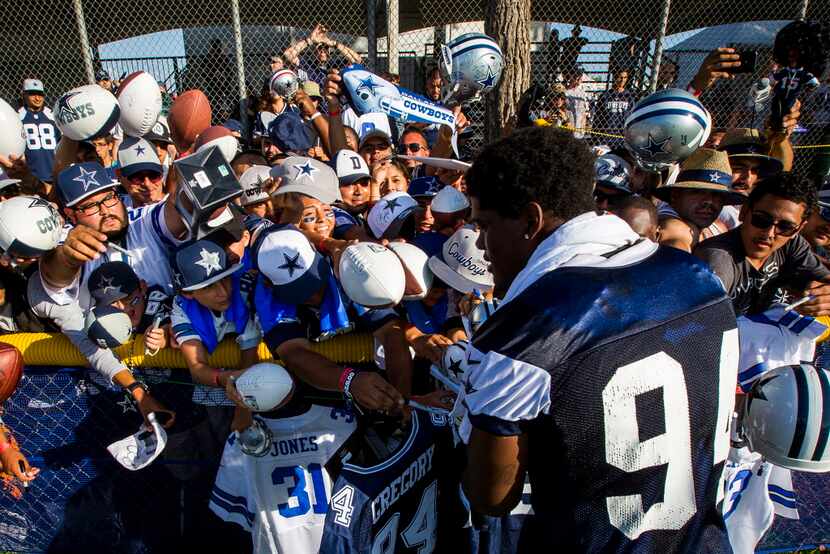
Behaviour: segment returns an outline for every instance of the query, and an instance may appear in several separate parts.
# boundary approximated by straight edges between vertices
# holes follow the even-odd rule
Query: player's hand
[[[23,482],[31,482],[38,474],[40,470],[31,466],[25,456],[19,450],[9,447],[0,454],[0,464],[4,472],[12,475],[19,480]]]
[[[412,346],[415,351],[417,356],[427,359],[436,364],[440,364],[446,347],[453,343],[447,336],[437,334],[426,334],[418,336],[413,342]]]
[[[306,92],[299,88],[294,94],[292,101],[298,106],[303,117],[310,118],[317,110],[313,102]]]
[[[236,406],[231,424],[231,430],[239,432],[243,431],[252,425],[253,421],[252,412],[250,409]]]
[[[154,328],[151,327],[146,330],[144,334],[144,344],[146,349],[152,351],[157,351],[167,347],[167,339],[165,329],[164,327]]]
[[[311,32],[309,36],[310,41],[314,44],[318,43],[323,42],[326,37],[326,30],[323,25],[318,23]]]
[[[15,155],[4,156],[0,155],[0,165],[2,165],[9,177],[15,179],[24,179],[30,175],[30,170],[26,162],[24,155],[17,156]]]
[[[769,136],[782,135],[787,138],[793,133],[797,126],[801,115],[801,100],[797,98],[793,105],[787,113],[783,116],[780,131],[774,131],[773,128],[771,118],[767,120],[767,127]]]
[[[157,415],[157,421],[165,428],[170,428],[175,422],[175,412],[153,397],[150,393],[143,391],[144,393],[137,402],[138,408],[144,419],[148,429],[152,428],[148,418],[149,414],[155,412]]]
[[[404,400],[400,392],[396,389],[387,381],[377,373],[369,372],[360,372],[355,375],[351,384],[350,391],[354,399],[360,406],[370,410],[388,411],[401,409],[404,405]]]
[[[78,267],[89,261],[97,259],[108,250],[106,244],[108,238],[106,235],[88,226],[82,224],[78,224],[69,232],[65,241],[61,248],[68,262]]]
[[[323,93],[326,98],[330,96],[339,96],[343,94],[342,78],[337,69],[331,69],[328,73],[324,88]]]
[[[735,77],[728,69],[740,67],[740,56],[734,48],[720,47],[711,52],[704,60],[696,75],[691,82],[691,86],[696,90],[701,92],[712,86],[719,79],[731,79]]]
[[[796,308],[797,312],[803,315],[817,316],[830,315],[830,284],[813,281],[804,292],[804,295],[812,295],[814,298],[810,301]]]

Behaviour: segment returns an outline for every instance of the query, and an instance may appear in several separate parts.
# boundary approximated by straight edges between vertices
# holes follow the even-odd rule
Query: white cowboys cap
[[[155,146],[143,138],[126,137],[119,147],[118,152],[118,161],[121,173],[128,178],[136,173],[143,171],[151,171],[162,174],[163,168],[156,152]]]
[[[465,195],[451,186],[444,186],[431,201],[431,211],[438,213],[448,214],[463,211],[470,207],[469,201]]]
[[[347,186],[361,179],[372,178],[368,166],[361,156],[351,150],[343,149],[338,152],[335,162],[336,171],[340,186]]]
[[[290,156],[284,160],[282,164],[271,169],[271,177],[283,179],[274,195],[296,192],[316,199],[323,203],[330,204],[342,200],[337,176],[330,166],[312,158],[297,156]]]
[[[275,226],[262,231],[267,234],[260,238],[255,253],[257,266],[262,275],[270,281],[272,294],[278,301],[296,304],[304,302],[323,287],[327,281],[329,268],[325,259],[313,247],[303,233],[293,226]]]
[[[396,191],[386,195],[372,207],[367,218],[368,224],[374,237],[378,239],[392,239],[397,237],[399,231],[406,219],[418,206],[418,202],[405,192]]]
[[[252,204],[256,204],[269,199],[270,195],[265,191],[264,186],[271,178],[270,173],[271,167],[262,165],[253,165],[246,170],[239,179],[243,192],[240,198],[242,206],[247,206]]]
[[[489,264],[484,258],[484,252],[475,246],[480,232],[472,225],[465,225],[455,232],[444,244],[441,256],[432,256],[429,261],[429,267],[437,277],[457,291],[467,294],[476,290],[483,291],[492,288],[494,284],[493,277],[489,270]]]

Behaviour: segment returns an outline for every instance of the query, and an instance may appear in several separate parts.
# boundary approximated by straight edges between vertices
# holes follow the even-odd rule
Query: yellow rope
[[[830,144],[819,144],[815,145],[799,145],[793,146],[793,149],[809,149],[826,148],[830,148]]]
[[[70,367],[87,365],[87,361],[69,340],[61,334],[39,333],[19,333],[0,336],[0,341],[15,346],[22,354],[26,365],[42,365]],[[373,337],[368,333],[354,333],[337,337],[329,341],[313,344],[313,349],[336,363],[365,363],[373,360]],[[139,335],[133,340],[113,350],[127,367],[187,368],[182,354],[177,350],[170,348],[163,349],[155,356],[145,356],[144,351],[143,336]],[[239,366],[239,350],[234,340],[226,340],[221,342],[208,361],[214,367],[231,368]],[[258,356],[261,361],[274,360],[265,343],[259,343]]]

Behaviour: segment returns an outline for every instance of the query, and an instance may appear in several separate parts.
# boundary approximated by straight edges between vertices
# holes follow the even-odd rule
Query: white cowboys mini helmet
[[[479,33],[466,33],[452,40],[441,48],[440,72],[450,82],[450,91],[445,101],[463,102],[476,96],[490,91],[498,84],[503,68],[503,58],[501,50],[495,41],[486,35]]]
[[[795,470],[811,472],[830,472],[830,448],[828,444],[830,429],[830,373],[808,364],[778,367],[764,374],[753,386],[746,401],[742,425],[744,435],[752,450],[762,455],[772,464]]]
[[[292,71],[288,69],[281,69],[274,73],[270,80],[270,89],[273,94],[280,96],[286,99],[291,99],[297,91],[299,87],[299,81],[297,75]]]
[[[12,257],[31,258],[39,257],[57,246],[60,238],[62,227],[62,222],[55,208],[47,201],[39,197],[19,196],[3,201],[0,205],[0,250]]]
[[[688,92],[674,88],[655,92],[637,103],[626,119],[624,125],[624,135],[625,145],[642,168],[651,171],[660,171],[667,168],[672,164],[684,160],[707,141],[712,127],[711,116],[698,99]]]

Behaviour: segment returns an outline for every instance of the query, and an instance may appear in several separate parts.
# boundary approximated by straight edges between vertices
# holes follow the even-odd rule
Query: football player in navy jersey
[[[479,247],[486,251],[498,295],[504,298],[497,311],[473,334],[462,401],[466,410],[459,434],[469,445],[464,487],[473,507],[486,514],[505,514],[518,502],[529,474],[534,517],[524,527],[519,551],[640,552],[731,552],[722,517],[717,509],[729,442],[728,427],[733,408],[738,355],[737,328],[731,304],[717,278],[692,255],[642,239],[615,215],[595,213],[591,194],[593,158],[587,146],[565,131],[552,128],[523,129],[484,148],[466,176],[472,203],[472,216],[481,228]]]
[[[31,171],[39,180],[49,183],[53,182],[53,167],[55,156],[55,150],[61,135],[55,123],[51,110],[45,106],[45,93],[43,83],[37,79],[26,79],[23,84],[22,92],[24,104],[18,111],[22,122],[26,140],[26,161]]]

